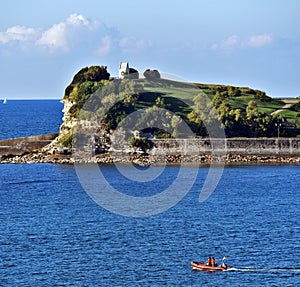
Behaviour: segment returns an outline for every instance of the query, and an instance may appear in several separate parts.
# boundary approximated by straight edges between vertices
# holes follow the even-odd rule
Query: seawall
[[[296,138],[251,138],[205,139],[175,139],[153,140],[153,148],[146,153],[128,151],[128,147],[123,150],[113,151],[106,152],[98,155],[93,155],[89,153],[84,153],[85,155],[80,162],[92,162],[102,164],[122,163],[123,164],[133,163],[137,165],[145,166],[165,164],[201,164],[206,165],[211,163],[212,159],[229,164],[300,164],[300,139]],[[58,150],[49,149],[48,152],[43,148],[56,138],[58,134],[50,134],[14,139],[4,140],[0,141],[0,163],[41,163],[74,164],[75,160],[71,153],[63,153]]]
[[[7,155],[21,155],[25,153],[30,153],[39,150],[47,145],[54,139],[58,136],[58,133],[54,133],[52,134],[45,134],[34,136],[25,137],[17,138],[10,139],[0,140],[0,156]]]
[[[266,155],[275,156],[277,155],[300,156],[300,138],[237,138],[217,139],[208,139],[175,139],[157,140],[153,140],[154,147],[151,153],[156,155],[163,154],[175,154],[180,151],[187,155],[206,154],[211,153],[213,148],[216,151],[225,150],[227,154],[252,155]]]

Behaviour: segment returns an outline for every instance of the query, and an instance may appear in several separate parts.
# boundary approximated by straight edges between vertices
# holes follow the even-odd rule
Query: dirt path
[[[274,115],[279,113],[285,110],[286,109],[290,108],[293,104],[297,103],[299,101],[296,99],[288,99],[286,100],[281,100],[286,104],[283,107],[271,113],[271,115]]]

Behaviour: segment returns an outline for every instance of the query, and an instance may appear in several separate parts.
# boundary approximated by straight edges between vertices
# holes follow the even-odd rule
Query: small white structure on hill
[[[129,74],[129,63],[127,62],[121,62],[119,66],[119,78],[122,79],[124,78],[124,76]]]

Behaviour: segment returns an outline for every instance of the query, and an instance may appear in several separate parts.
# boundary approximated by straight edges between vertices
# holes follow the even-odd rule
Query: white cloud
[[[19,42],[21,45],[26,43],[26,45],[31,44],[33,48],[33,46],[50,48],[52,50],[58,49],[67,51],[72,45],[72,41],[77,42],[82,39],[84,32],[89,31],[87,32],[94,31],[94,29],[97,34],[97,29],[101,28],[97,22],[93,22],[89,21],[86,17],[80,14],[71,14],[68,18],[61,22],[53,24],[50,28],[44,30],[38,29],[30,28],[23,26],[16,25],[9,28],[3,32],[0,31],[0,44],[5,45],[11,42]]]
[[[4,32],[0,32],[0,47],[8,44],[13,41],[18,41],[20,45],[14,46],[15,52],[25,47],[27,52],[32,53],[36,52],[49,53],[53,56],[53,53],[81,53],[86,52],[86,54],[93,53],[101,56],[105,56],[113,52],[123,52],[128,53],[141,51],[151,46],[151,41],[132,37],[122,37],[117,29],[109,27],[98,21],[91,21],[81,14],[70,14],[67,18],[44,29],[35,29],[22,26],[15,26],[11,27]]]
[[[256,35],[252,36],[248,39],[248,46],[255,47],[261,47],[266,46],[272,43],[273,39],[273,36],[270,34],[264,34],[260,35]]]
[[[22,42],[29,41],[35,38],[37,32],[35,29],[17,25],[18,26],[14,26],[7,29],[6,32],[0,32],[0,42],[1,44],[5,44],[12,41],[18,41]]]
[[[54,25],[49,29],[43,32],[40,38],[38,39],[36,43],[37,45],[46,46],[50,48],[67,48],[67,33],[66,24],[64,23],[60,23]]]
[[[72,14],[67,18],[66,23],[73,26],[88,26],[90,25],[90,21],[87,20],[87,18],[80,14],[79,15],[75,13],[76,14]]]
[[[217,43],[213,44],[211,48],[214,50],[222,50],[220,51],[230,52],[237,49],[248,48],[258,48],[263,47],[269,45],[273,42],[273,36],[270,34],[261,34],[259,35],[253,35],[244,39],[239,37],[235,35],[233,35],[223,40],[219,43]]]
[[[234,49],[240,45],[240,40],[238,36],[234,35],[233,35],[223,40],[218,44],[213,44],[212,49],[217,50],[230,51]]]
[[[45,46],[52,49],[59,48],[63,49],[68,50],[69,46],[69,38],[73,36],[72,34],[77,32],[72,28],[77,28],[88,27],[89,29],[90,23],[83,15],[79,14],[71,14],[65,21],[55,24],[50,28],[42,33],[41,38],[35,43],[38,45]]]

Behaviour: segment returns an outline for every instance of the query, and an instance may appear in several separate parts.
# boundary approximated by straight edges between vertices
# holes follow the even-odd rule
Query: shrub
[[[146,138],[138,138],[132,137],[130,141],[130,145],[133,147],[137,147],[142,149],[145,153],[146,150],[151,148],[151,142]]]
[[[139,79],[139,74],[137,70],[133,68],[129,68],[129,74],[125,76],[125,78],[132,79]]]
[[[160,79],[161,77],[160,73],[156,70],[153,70],[147,69],[143,74],[146,79]]]
[[[68,97],[71,93],[74,87],[71,83],[70,86],[69,84],[65,90],[65,96]]]
[[[86,81],[94,81],[109,80],[110,75],[107,71],[107,67],[105,66],[90,66],[92,67],[87,67],[83,68],[75,75],[71,84],[78,84],[82,83]]]
[[[61,142],[63,146],[70,149],[71,148],[72,148],[73,133],[71,132],[65,136],[62,140]]]
[[[297,112],[300,111],[300,101],[292,105],[290,109]],[[297,116],[297,118],[299,114],[298,112]]]
[[[230,86],[228,88],[228,95],[231,97],[237,97],[241,95],[241,91],[236,87]]]

